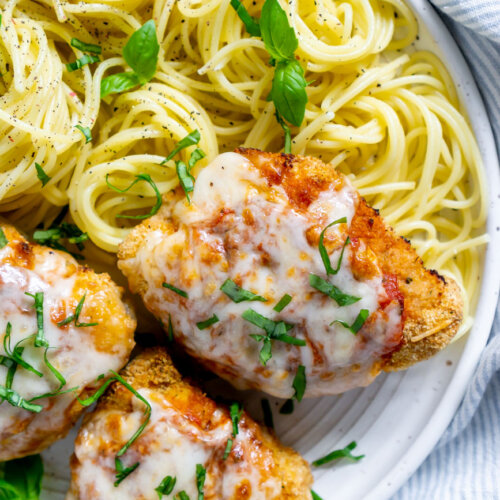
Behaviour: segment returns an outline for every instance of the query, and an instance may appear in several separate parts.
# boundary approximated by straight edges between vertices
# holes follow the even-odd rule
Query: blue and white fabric
[[[419,469],[399,491],[392,500],[500,500],[500,308],[499,304],[488,344],[482,355],[478,368],[456,415],[435,449]],[[495,134],[497,149],[500,155],[500,0],[431,0],[448,27],[465,56],[482,94]]]

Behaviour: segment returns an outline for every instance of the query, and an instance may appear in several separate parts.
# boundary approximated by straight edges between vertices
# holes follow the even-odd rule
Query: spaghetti
[[[283,148],[282,130],[276,123],[273,104],[267,101],[274,72],[261,39],[249,36],[228,0],[112,0],[72,3],[44,0],[11,0],[3,2],[0,44],[0,211],[25,230],[50,224],[62,206],[69,204],[72,218],[100,249],[115,253],[133,223],[116,215],[146,213],[155,203],[155,191],[146,183],[137,183],[125,194],[108,189],[106,177],[118,188],[126,188],[140,172],[150,175],[162,194],[178,186],[174,161],[159,165],[180,138],[197,128],[201,134],[200,146],[211,160],[219,153],[243,145],[269,151]],[[413,49],[418,30],[417,20],[401,0],[293,0],[281,3],[300,42],[296,54],[306,71],[308,101],[302,126],[293,128],[292,153],[318,156],[352,178],[354,185],[400,234],[409,237],[426,264],[454,277],[468,297],[462,333],[471,326],[471,315],[478,292],[486,210],[485,182],[478,147],[466,119],[461,115],[455,89],[442,63],[431,53]],[[131,91],[100,98],[100,81],[107,75],[128,69],[121,52],[129,36],[151,18],[155,20],[160,49],[157,71],[152,81]],[[101,61],[69,73],[65,64],[81,57],[84,53],[70,44],[72,37],[102,47]],[[36,162],[51,179],[44,187],[37,176]],[[76,125],[91,128],[92,140],[88,145]],[[261,6],[244,2],[251,15],[258,17]],[[186,161],[192,148],[181,152],[180,157]]]

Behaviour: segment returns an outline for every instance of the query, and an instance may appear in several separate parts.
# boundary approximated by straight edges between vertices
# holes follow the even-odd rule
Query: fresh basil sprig
[[[305,114],[305,109],[308,99],[306,91],[307,83],[304,76],[304,70],[296,59],[294,54],[298,47],[298,40],[293,29],[289,24],[287,15],[277,0],[266,0],[263,6],[260,21],[253,19],[243,5],[237,0],[232,0],[231,4],[244,24],[249,34],[253,36],[261,36],[266,49],[271,57],[270,64],[276,67],[271,91],[267,99],[274,101],[277,121],[283,128],[285,135],[285,153],[291,153],[291,133],[286,121],[298,127],[302,124]]]
[[[0,498],[3,500],[37,500],[40,498],[41,488],[44,470],[42,460],[40,455],[33,455],[0,463]]]
[[[131,35],[123,50],[123,56],[128,65],[132,68],[133,72],[127,72],[111,75],[105,78],[101,82],[101,98],[113,93],[119,93],[130,89],[138,85],[142,85],[152,79],[156,71],[159,49],[160,47],[157,38],[155,24],[153,20],[149,20],[144,25]]]

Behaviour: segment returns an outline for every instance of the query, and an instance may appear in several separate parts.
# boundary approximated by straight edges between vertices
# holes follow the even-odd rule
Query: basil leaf
[[[346,306],[358,302],[361,298],[345,294],[338,288],[334,285],[330,283],[322,278],[313,274],[309,274],[309,280],[310,286],[327,295],[331,298],[336,301],[339,306]]]
[[[139,78],[140,83],[144,83],[152,79],[156,71],[159,49],[160,47],[157,39],[155,23],[153,20],[149,20],[144,25],[131,35],[123,50],[123,57]]]
[[[100,62],[100,58],[96,56],[92,55],[84,54],[82,57],[73,62],[69,63],[66,64],[66,68],[68,72],[72,72],[77,70],[88,64],[99,62]]]
[[[141,83],[139,77],[135,73],[131,72],[122,72],[105,77],[101,82],[100,93],[101,98],[105,97],[110,94],[119,93],[129,90],[135,87]]]
[[[20,347],[20,344],[25,341],[34,337],[36,334],[23,339],[16,344],[13,350],[11,350],[11,343],[10,345],[12,326],[9,321],[6,326],[6,330],[3,341],[4,350],[8,357],[19,365],[41,378],[43,375],[40,371],[36,370],[33,366],[26,362],[22,357],[23,348]]]
[[[196,163],[205,157],[206,155],[203,150],[199,149],[201,148],[196,148],[191,154],[188,163],[188,167],[190,171],[193,167],[194,167]]]
[[[203,330],[218,322],[220,320],[219,319],[216,314],[212,314],[214,315],[206,320],[196,323],[197,327],[201,330]]]
[[[132,465],[128,467],[124,467],[123,463],[122,463],[121,459],[116,456],[115,461],[116,480],[114,483],[114,487],[116,487],[127,477],[134,471],[137,469],[141,462],[137,462]]]
[[[206,470],[201,464],[197,464],[196,467],[196,481],[198,493],[198,500],[204,500],[204,485],[206,477]]]
[[[287,14],[282,8],[277,0],[266,0],[262,9],[260,23],[260,27],[261,35],[267,50],[271,57],[279,61],[293,58],[295,50],[298,48],[298,40],[293,29],[289,24]]]
[[[176,161],[176,171],[180,184],[183,189],[187,199],[190,204],[190,198],[188,193],[193,192],[194,188],[195,179],[190,173],[187,166],[184,162],[179,160],[180,161]]]
[[[335,320],[330,324],[336,323],[340,324],[351,331],[352,333],[356,335],[362,327],[369,316],[370,315],[369,310],[365,309],[361,309],[361,310],[352,325],[340,320]]]
[[[124,193],[128,191],[136,184],[141,181],[147,182],[152,188],[155,193],[156,199],[155,205],[151,209],[150,213],[143,215],[124,215],[122,214],[116,215],[116,218],[139,219],[145,219],[150,217],[154,215],[158,212],[160,208],[162,203],[162,199],[161,194],[157,187],[155,183],[151,178],[149,174],[142,173],[135,176],[136,178],[128,187],[124,189],[120,189],[110,183],[108,179],[109,175],[110,174],[106,174],[106,183],[108,187],[119,193]]]
[[[48,347],[49,345],[48,341],[45,339],[44,332],[43,308],[44,294],[43,292],[36,292],[34,295],[27,292],[24,294],[31,297],[34,299],[34,306],[36,311],[37,323],[37,332],[34,343],[35,347]]]
[[[172,151],[161,163],[162,165],[170,160],[178,153],[182,150],[192,145],[198,144],[201,138],[200,132],[196,129],[191,132],[178,142],[176,146]]]
[[[231,418],[233,431],[232,432],[232,436],[235,437],[238,435],[238,429],[239,421],[240,421],[243,410],[244,409],[240,407],[238,403],[233,403],[230,407],[230,416]]]
[[[355,456],[351,453],[354,448],[356,448],[357,444],[355,441],[353,441],[345,447],[345,448],[333,451],[327,455],[312,462],[312,465],[316,467],[323,465],[337,459],[344,458],[348,458],[352,460],[357,461],[361,460],[366,455]]]
[[[310,490],[312,498],[312,500],[323,500],[317,493],[312,490]]]
[[[175,486],[176,482],[176,477],[168,476],[166,476],[161,482],[160,484],[155,490],[158,494],[160,500],[161,500],[162,496],[171,494]]]
[[[274,425],[273,416],[270,404],[268,399],[266,398],[262,398],[261,401],[261,405],[263,413],[264,423],[268,428],[274,429]]]
[[[233,441],[230,437],[226,443],[226,447],[223,456],[223,460],[226,460],[230,453],[232,448]]]
[[[38,178],[41,182],[43,188],[51,179],[51,177],[46,174],[41,165],[35,162],[35,167],[37,172],[37,176]]]
[[[272,339],[274,340],[278,340],[292,345],[301,346],[306,346],[307,344],[305,340],[290,336],[283,333],[276,333],[272,335]]]
[[[176,498],[179,500],[191,500],[185,491],[182,491],[176,494]]]
[[[39,413],[43,408],[42,406],[30,403],[30,402],[25,400],[19,393],[0,384],[0,397],[7,401],[10,404],[15,407],[18,407],[30,411],[34,413]]]
[[[102,50],[100,46],[98,45],[92,44],[88,44],[76,38],[72,38],[70,44],[74,47],[78,49],[83,52],[88,52],[96,54],[101,54]]]
[[[171,290],[172,291],[185,298],[188,298],[188,293],[168,283],[165,282],[161,284],[164,287]]]
[[[307,83],[304,77],[304,71],[299,62],[295,60],[278,62],[275,72],[272,85],[270,96],[275,105],[277,112],[287,121],[296,126],[300,126],[305,116],[305,107],[308,99],[305,88]]]
[[[3,228],[0,228],[0,249],[5,247],[9,242],[6,236],[5,235]]]
[[[272,344],[270,338],[266,337],[263,340],[263,345],[259,353],[259,359],[262,365],[265,366],[267,362],[271,359],[272,355]]]
[[[0,464],[0,498],[7,500],[38,500],[40,496],[44,470],[42,460],[40,455],[34,455],[12,460]]]
[[[326,232],[331,226],[343,223],[347,223],[347,218],[343,217],[334,221],[326,226],[322,231],[320,235],[319,242],[319,250],[327,275],[331,274],[333,275],[337,274],[340,268],[344,252],[345,247],[349,242],[349,236],[346,240],[342,249],[340,257],[336,268],[334,269],[331,265],[330,259],[327,251],[324,245],[324,237]]]
[[[274,307],[273,310],[277,312],[280,312],[291,302],[292,298],[289,294],[285,294]]]
[[[293,413],[294,409],[294,403],[293,399],[287,399],[280,409],[280,414],[289,414]]]
[[[307,381],[305,371],[305,366],[299,365],[295,376],[292,385],[295,391],[294,398],[300,403],[305,393],[306,387],[306,383]]]
[[[47,230],[38,230],[33,233],[33,238],[37,243],[45,245],[55,249],[63,251],[70,254],[75,258],[80,260],[84,258],[82,255],[71,252],[64,247],[60,242],[61,239],[67,239],[69,243],[76,244],[79,249],[83,251],[84,247],[83,242],[88,240],[88,234],[81,231],[76,225],[64,222],[59,225],[55,225]]]
[[[282,321],[278,322],[268,319],[252,309],[247,309],[242,315],[243,319],[266,331],[269,336],[273,335],[276,329],[278,324],[281,323],[285,325],[285,331],[289,331],[294,326],[283,322]]]
[[[85,144],[86,144],[92,141],[92,137],[90,128],[88,127],[84,127],[80,125],[75,125],[75,129],[76,128],[81,131],[85,138],[86,139]]]
[[[230,298],[233,302],[238,303],[245,301],[260,301],[265,302],[268,300],[261,296],[257,295],[252,292],[245,290],[238,285],[231,279],[227,279],[220,288],[221,291]]]
[[[83,307],[84,302],[86,297],[86,292],[80,300],[77,305],[75,309],[75,313],[69,316],[56,324],[60,327],[70,324],[73,320],[76,327],[86,327],[95,326],[99,324],[97,322],[91,323],[83,323],[79,322],[79,317]]]
[[[251,16],[243,5],[239,0],[231,0],[231,5],[234,9],[241,20],[245,26],[247,32],[252,36],[261,37],[261,31],[259,22]]]

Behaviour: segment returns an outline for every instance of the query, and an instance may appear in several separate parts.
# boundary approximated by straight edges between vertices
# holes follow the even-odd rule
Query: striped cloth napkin
[[[464,399],[456,415],[435,449],[419,469],[392,499],[397,500],[500,500],[500,303],[488,344],[482,355],[478,368],[469,386]],[[500,0],[431,0],[457,42],[469,64],[485,103],[494,131],[498,151],[500,156]]]

